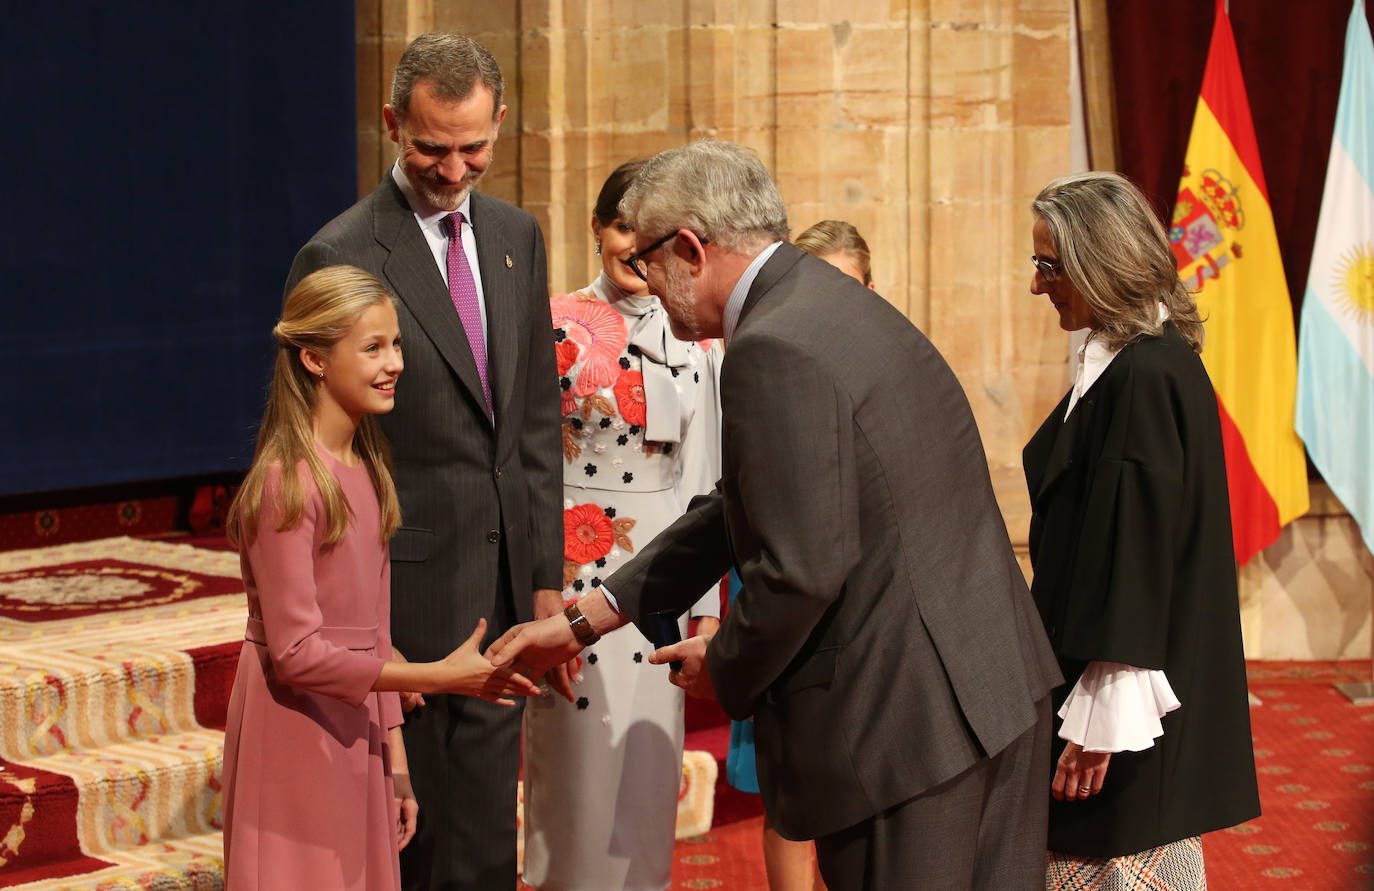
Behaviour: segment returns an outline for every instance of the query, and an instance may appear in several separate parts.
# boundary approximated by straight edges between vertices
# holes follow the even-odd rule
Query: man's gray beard
[[[660,300],[670,317],[676,323],[675,327],[684,332],[690,333],[690,339],[700,339],[698,321],[695,306],[695,283],[690,275],[682,265],[674,262],[670,259],[665,269],[667,286]]]
[[[456,211],[462,204],[481,177],[471,180],[466,187],[457,192],[450,190],[437,191],[424,179],[417,176],[412,184],[423,200],[436,210],[449,212]]]
[[[456,193],[450,190],[436,191],[422,180],[416,187],[423,200],[437,210],[449,212],[456,211],[467,197],[471,190],[471,184],[467,187]]]
[[[402,170],[419,196],[435,210],[449,212],[456,211],[485,174],[486,170],[467,182],[466,187],[456,192],[449,190],[437,191],[418,172],[412,176],[406,169],[406,165],[402,161]],[[488,170],[494,158],[494,145],[488,157]]]

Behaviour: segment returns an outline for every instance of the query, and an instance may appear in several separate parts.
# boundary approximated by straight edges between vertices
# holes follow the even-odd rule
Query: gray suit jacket
[[[531,619],[534,587],[562,588],[561,457],[558,386],[547,290],[545,251],[541,232],[530,214],[474,191],[470,206],[488,319],[488,349],[495,422],[489,421],[471,349],[438,266],[400,189],[388,174],[372,194],[323,227],[297,255],[287,282],[287,291],[307,273],[328,265],[349,263],[377,275],[397,295],[405,367],[397,387],[395,409],[381,420],[393,450],[403,525],[391,543],[393,574],[393,641],[411,659],[432,660],[444,656],[468,635],[480,617],[491,619],[502,569],[511,585],[517,619]]]
[[[737,564],[745,587],[708,650],[708,666],[718,697],[732,718],[755,716],[758,773],[766,807],[783,836],[808,839],[838,831],[930,789],[1012,743],[1037,721],[1035,705],[1060,680],[1055,660],[1015,558],[993,493],[978,430],[958,380],[928,340],[885,300],[824,263],[784,244],[763,267],[748,296],[722,370],[724,474],[715,492],[694,500],[687,514],[605,583],[641,628],[653,611],[685,608],[704,582]]]

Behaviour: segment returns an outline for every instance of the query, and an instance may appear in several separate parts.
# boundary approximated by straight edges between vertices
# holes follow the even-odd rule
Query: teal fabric
[[[754,727],[752,721],[732,721],[730,740],[726,763],[727,779],[731,786],[740,791],[758,794],[759,788],[756,770],[754,738]],[[732,568],[729,574],[729,597],[731,604],[742,589],[742,584],[736,570]]]

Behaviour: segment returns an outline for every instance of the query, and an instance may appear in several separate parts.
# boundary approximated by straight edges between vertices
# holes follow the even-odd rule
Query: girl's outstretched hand
[[[508,667],[497,668],[478,650],[486,629],[486,619],[479,619],[477,626],[467,640],[438,664],[443,674],[443,691],[479,698],[502,705],[514,706],[514,696],[538,696],[541,690],[527,678]]]
[[[402,690],[398,692],[401,707],[403,712],[409,712],[426,704],[422,694],[418,692]],[[391,657],[391,661],[397,663],[407,663],[408,661],[402,652],[393,646]]]

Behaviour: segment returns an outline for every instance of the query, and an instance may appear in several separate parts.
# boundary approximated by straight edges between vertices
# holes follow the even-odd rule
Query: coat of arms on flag
[[[1191,291],[1201,290],[1204,281],[1218,277],[1226,266],[1241,256],[1241,245],[1234,241],[1235,233],[1244,228],[1244,215],[1240,199],[1232,182],[1216,169],[1208,168],[1195,177],[1186,167],[1169,231],[1169,238],[1181,276]]]

